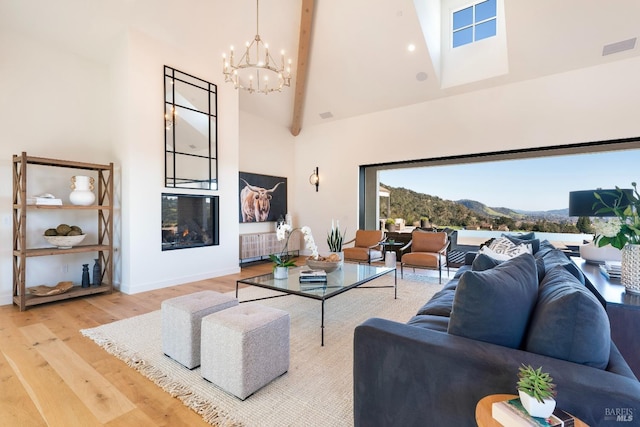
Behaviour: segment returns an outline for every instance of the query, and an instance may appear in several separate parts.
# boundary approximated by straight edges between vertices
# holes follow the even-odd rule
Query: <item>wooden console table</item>
[[[608,279],[601,273],[598,265],[587,263],[584,259],[577,257],[571,257],[572,261],[581,269],[586,279],[599,295],[601,300],[605,305],[610,322],[612,339],[636,376],[640,378],[640,296],[626,292],[624,286],[616,279]]]
[[[249,261],[261,260],[267,258],[271,254],[283,252],[284,241],[278,241],[277,236],[275,232],[264,232],[262,233],[241,234],[239,237],[239,258],[241,263]],[[288,244],[287,253],[295,252],[299,254],[300,248],[300,238],[297,232],[289,239]]]

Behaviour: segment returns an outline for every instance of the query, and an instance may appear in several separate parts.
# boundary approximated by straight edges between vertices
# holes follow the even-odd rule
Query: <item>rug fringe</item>
[[[165,375],[161,370],[150,365],[136,353],[128,349],[119,347],[115,343],[98,332],[87,329],[82,329],[80,333],[94,342],[106,351],[124,362],[130,367],[139,372],[172,396],[177,398],[183,402],[183,404],[202,416],[203,420],[209,424],[214,426],[227,427],[241,427],[244,425],[223,412],[218,407],[189,388]]]

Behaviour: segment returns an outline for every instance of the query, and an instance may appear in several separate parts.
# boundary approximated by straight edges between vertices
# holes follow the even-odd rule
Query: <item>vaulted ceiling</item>
[[[640,47],[603,56],[603,46],[640,36],[640,0],[603,1],[599,0],[504,0],[504,8],[508,69],[506,74],[458,86],[443,88],[432,59],[448,47],[427,45],[415,7],[436,3],[447,16],[451,8],[463,4],[460,0],[263,0],[260,5],[260,32],[263,39],[276,49],[284,48],[293,58],[294,67],[292,87],[271,95],[240,93],[240,109],[289,128],[293,122],[296,93],[300,101],[301,89],[296,90],[297,56],[303,5],[313,5],[307,62],[308,72],[304,87],[304,102],[299,105],[301,132],[308,126],[488,88],[625,59],[640,54]],[[0,0],[0,26],[106,64],[120,35],[128,30],[143,33],[177,49],[211,57],[211,73],[199,77],[224,85],[221,73],[221,55],[232,44],[240,46],[255,34],[255,0],[55,0]],[[407,50],[409,43],[417,47],[412,53]],[[181,64],[167,64],[179,68]]]

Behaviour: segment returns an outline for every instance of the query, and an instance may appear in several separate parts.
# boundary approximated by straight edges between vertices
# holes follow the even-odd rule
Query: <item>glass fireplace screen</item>
[[[179,194],[162,194],[162,251],[169,250],[208,246],[219,245],[219,196]]]

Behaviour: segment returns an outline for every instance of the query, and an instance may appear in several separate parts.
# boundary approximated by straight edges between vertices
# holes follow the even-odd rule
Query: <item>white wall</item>
[[[106,66],[58,49],[53,46],[12,33],[0,30],[0,114],[3,134],[0,149],[0,192],[0,304],[11,304],[12,297],[12,155],[26,151],[28,155],[100,163],[108,163],[114,160],[109,129],[109,73]],[[69,273],[63,273],[55,257],[31,258],[27,260],[27,285],[55,284],[60,280],[81,280],[81,263],[91,261],[91,255],[83,257],[69,257]],[[44,170],[30,170],[29,190],[34,194],[50,192],[68,201],[69,180],[78,170],[44,168]],[[86,221],[86,218],[36,215],[28,217],[27,226],[34,233],[43,232],[46,226],[56,226],[61,222]],[[31,235],[34,245],[46,246],[46,242]],[[54,282],[51,278],[52,272],[57,276]]]
[[[294,161],[295,139],[288,129],[274,124],[257,116],[244,112],[240,112],[240,132],[239,171],[244,172],[287,177],[287,207],[293,219],[294,226],[300,226],[297,218],[295,194],[293,190],[297,178],[295,174],[296,170]],[[275,223],[271,222],[263,223],[245,223],[239,224],[239,233],[243,234],[275,231]],[[237,198],[235,207],[239,210],[239,202]],[[239,211],[235,213],[238,220]]]
[[[591,68],[429,102],[311,127],[303,128],[296,140],[295,162],[299,175],[317,165],[321,172],[320,193],[312,192],[301,175],[297,181],[296,204],[301,222],[312,227],[320,242],[332,218],[339,218],[348,229],[348,237],[357,226],[358,165],[517,149],[548,146],[640,136],[640,121],[637,116],[637,99],[640,92],[640,58],[635,58]]]
[[[238,272],[238,233],[237,186],[239,143],[238,93],[232,88],[221,84],[217,58],[196,54],[188,50],[179,50],[138,33],[122,34],[109,65],[93,62],[51,45],[2,30],[0,34],[0,94],[0,114],[3,130],[3,141],[0,145],[0,179],[7,184],[0,187],[0,276],[0,304],[12,304],[12,155],[25,151],[31,155],[100,163],[115,162],[115,241],[116,284],[123,292],[132,293]],[[161,192],[175,192],[164,188],[163,68],[165,64],[218,84],[219,138],[219,191],[208,193],[220,195],[220,246],[161,252]],[[81,258],[70,257],[68,277],[61,272],[57,256],[28,260],[27,286],[42,284],[54,285],[59,280],[80,280]],[[52,172],[52,180],[40,179],[43,188],[29,189],[34,192],[53,192],[68,197],[68,179],[73,173]],[[56,223],[68,218],[55,216],[52,220]],[[45,219],[30,222],[44,226]],[[31,267],[31,262],[40,262],[36,269]]]
[[[213,59],[178,51],[140,33],[129,32],[121,46],[124,51],[118,54],[116,65],[124,63],[124,81],[122,85],[114,87],[117,99],[127,99],[122,116],[115,124],[122,136],[115,143],[122,172],[122,265],[121,291],[133,293],[239,272],[238,259],[237,181],[238,167],[238,95],[232,88],[219,84],[219,75],[214,73]],[[164,140],[163,113],[164,109],[163,70],[165,64],[187,73],[218,84],[219,191],[198,191],[164,188]],[[167,251],[161,251],[161,196],[163,192],[211,194],[220,196],[220,245],[216,246]]]

